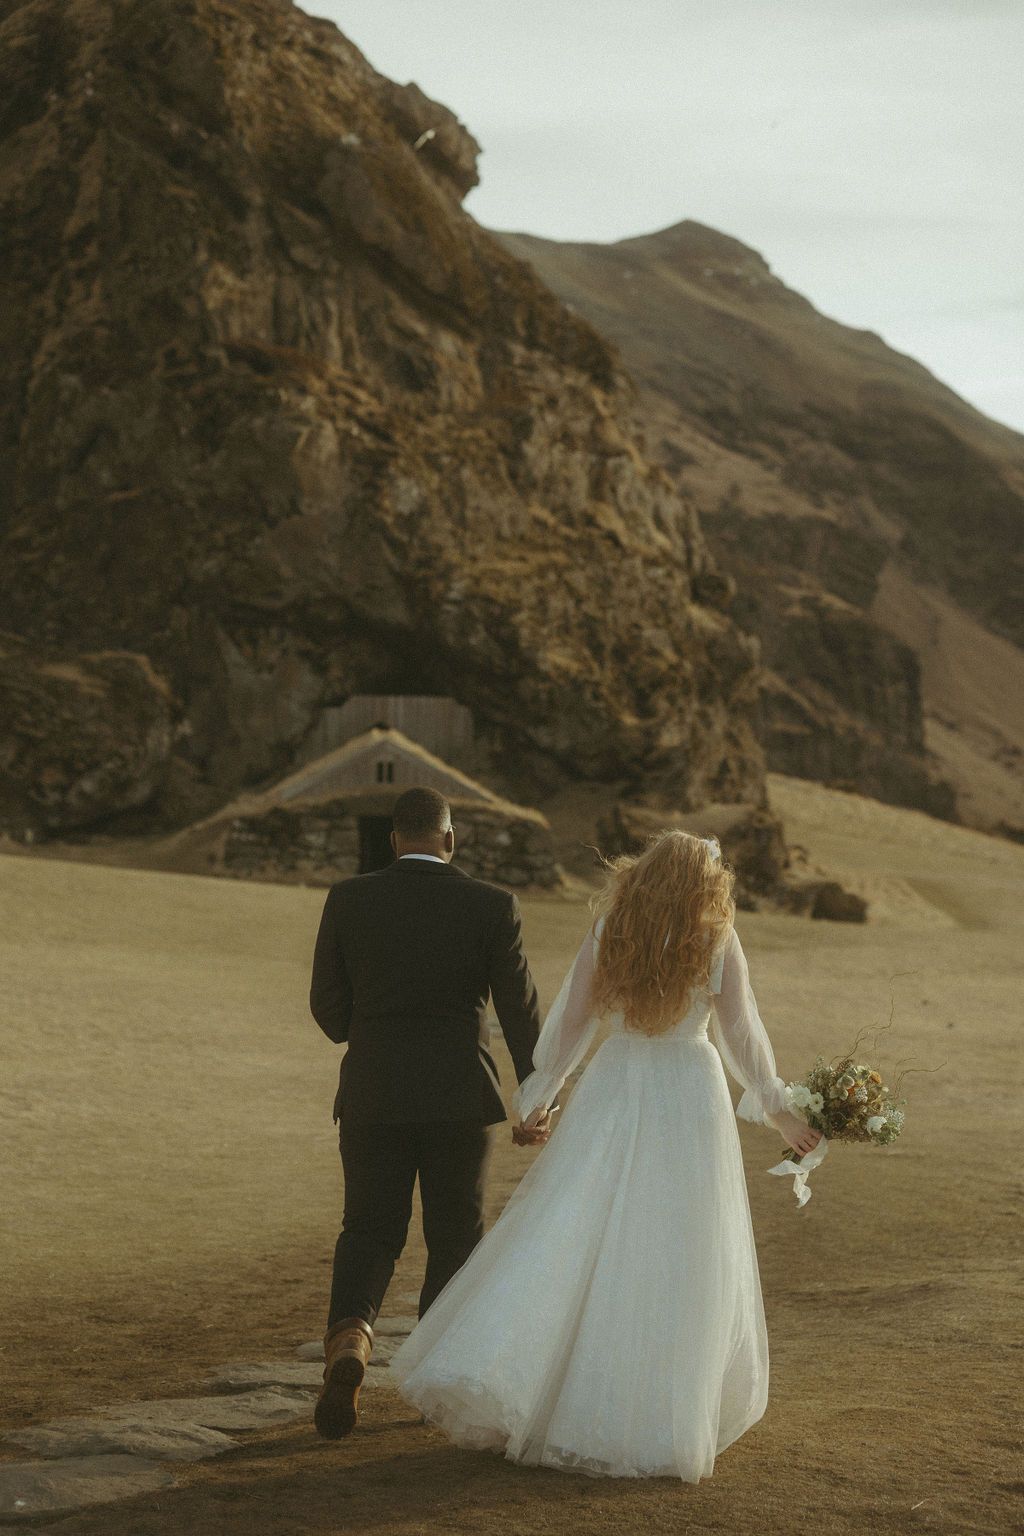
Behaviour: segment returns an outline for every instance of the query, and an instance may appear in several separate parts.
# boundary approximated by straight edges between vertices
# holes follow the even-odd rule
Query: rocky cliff
[[[116,653],[174,699],[163,764],[141,753],[154,816],[178,822],[290,766],[324,710],[357,693],[450,694],[472,709],[483,744],[520,795],[578,776],[613,779],[680,806],[757,797],[763,764],[755,737],[756,647],[720,609],[720,586],[695,517],[664,469],[646,458],[633,426],[634,393],[614,350],[460,208],[476,177],[477,144],[447,109],[381,77],[331,24],[313,20],[282,0],[0,0],[0,253],[7,297],[0,315],[0,621],[32,655],[81,676],[80,654]],[[7,751],[8,771],[51,754],[54,780],[78,781],[60,757],[68,735],[44,724],[34,753]],[[61,799],[25,782],[18,804],[36,804],[41,831],[61,826]],[[105,810],[139,802],[121,786]]]
[[[762,730],[771,766],[942,814],[963,814],[979,825],[1024,823],[1024,446],[1024,438],[980,415],[912,360],[891,350],[879,337],[832,322],[779,280],[759,255],[735,240],[689,221],[655,234],[606,246],[566,244],[517,235],[501,236],[508,249],[531,262],[554,291],[616,344],[639,382],[647,443],[697,510],[710,547],[739,590],[731,613],[760,637],[766,666]],[[994,645],[1000,686],[992,687]]]

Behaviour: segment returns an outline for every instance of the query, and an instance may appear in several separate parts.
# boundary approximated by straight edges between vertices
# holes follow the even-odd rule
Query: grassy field
[[[766,1419],[721,1458],[707,1483],[593,1481],[452,1450],[387,1391],[376,1394],[351,1440],[325,1447],[308,1426],[253,1436],[240,1453],[185,1470],[179,1488],[58,1522],[59,1532],[303,1535],[315,1532],[461,1533],[662,1532],[1010,1532],[1019,1516],[1019,1274],[1024,848],[889,807],[775,777],[772,800],[809,862],[869,897],[872,920],[860,927],[754,913],[738,920],[759,1001],[785,1077],[848,1046],[862,1027],[895,1023],[880,1055],[942,1070],[908,1078],[905,1138],[888,1151],[835,1148],[813,1179],[814,1199],[798,1213],[787,1184],[764,1176],[781,1148],[771,1131],[741,1127],[772,1347],[773,1388]],[[307,1016],[308,969],[323,892],[10,855],[0,857],[4,1260],[0,1424],[8,1429],[106,1403],[189,1391],[208,1366],[238,1359],[281,1358],[322,1330],[342,1189],[331,1110],[338,1055]],[[544,1001],[549,1001],[589,921],[583,900],[525,900],[527,946]],[[503,1138],[491,1180],[491,1210],[497,1213],[532,1156]],[[414,1235],[385,1308],[408,1312],[424,1256]]]

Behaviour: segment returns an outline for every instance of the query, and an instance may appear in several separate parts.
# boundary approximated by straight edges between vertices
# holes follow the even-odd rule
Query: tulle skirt
[[[676,1476],[693,1482],[711,1473],[715,1456],[761,1417],[767,1401],[767,1342],[759,1279],[737,1131],[721,1060],[708,1039],[617,1032],[601,1046],[573,1094],[561,1122],[493,1227],[391,1361],[402,1396],[460,1446],[499,1451],[515,1462],[614,1476]]]

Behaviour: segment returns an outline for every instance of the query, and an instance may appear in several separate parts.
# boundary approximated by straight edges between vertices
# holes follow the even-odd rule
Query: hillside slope
[[[768,675],[764,692],[764,733],[770,763],[781,771],[851,784],[867,794],[989,824],[1024,824],[1024,786],[1019,755],[1024,724],[1024,438],[979,414],[912,360],[888,348],[878,336],[830,321],[775,277],[761,257],[734,239],[686,221],[659,233],[604,246],[501,235],[506,247],[531,263],[553,290],[613,342],[640,383],[642,419],[650,451],[663,461],[699,516],[713,552],[739,584],[734,615],[761,638]],[[946,669],[923,663],[927,648],[920,622],[888,597],[897,586],[915,595],[915,611],[933,595],[979,643],[965,642],[952,689]],[[971,725],[978,687],[987,692],[984,635],[1000,637],[1004,686],[989,702],[985,735]],[[987,780],[984,805],[970,787],[979,770]]]

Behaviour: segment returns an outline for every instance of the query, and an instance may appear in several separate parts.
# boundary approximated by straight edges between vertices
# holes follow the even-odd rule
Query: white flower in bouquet
[[[793,1111],[802,1112],[809,1125],[822,1132],[827,1140],[888,1145],[901,1134],[904,1114],[888,1099],[889,1091],[877,1069],[855,1059],[851,1052],[828,1063],[820,1056],[802,1081],[788,1083],[786,1091],[788,1104]],[[798,1161],[794,1154],[787,1152],[787,1158]]]
[[[879,1069],[854,1059],[864,1035],[862,1031],[849,1053],[827,1063],[820,1054],[802,1081],[786,1085],[786,1102],[792,1110],[802,1111],[808,1124],[823,1135],[817,1147],[803,1158],[790,1148],[784,1155],[782,1163],[768,1172],[775,1174],[792,1173],[799,1205],[803,1205],[811,1194],[806,1186],[808,1173],[819,1164],[830,1142],[861,1143],[887,1147],[901,1135],[904,1124],[903,1098],[894,1103],[890,1095],[898,1092],[907,1071],[935,1071],[941,1068],[901,1068],[891,1088],[885,1084]]]

